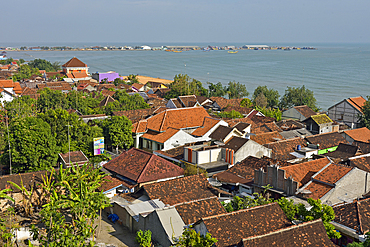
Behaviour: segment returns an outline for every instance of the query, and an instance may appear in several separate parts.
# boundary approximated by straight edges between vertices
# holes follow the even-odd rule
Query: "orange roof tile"
[[[348,98],[347,101],[349,103],[358,110],[362,113],[362,108],[366,101],[362,96],[360,96],[358,97]]]
[[[87,67],[87,65],[78,59],[79,58],[74,57],[73,58],[69,60],[69,61],[62,65],[62,67]]]
[[[317,113],[311,109],[311,108],[306,105],[301,105],[303,106],[295,106],[294,109],[295,109],[299,112],[306,118],[308,118],[313,115],[316,115]]]
[[[323,168],[331,162],[328,158],[323,158],[315,160],[314,160],[298,164],[280,168],[286,171],[285,176],[286,178],[293,177],[294,181],[297,181],[299,187],[309,182],[314,174],[318,172]]]
[[[142,136],[142,138],[143,138],[154,141],[159,143],[163,143],[165,142],[179,131],[180,131],[179,129],[169,128],[164,132],[158,133],[159,132],[149,131]]]
[[[12,81],[14,80],[0,80],[0,87],[3,88],[13,88],[15,85],[16,84]]]
[[[276,131],[274,132],[269,132],[260,134],[252,135],[251,135],[250,139],[262,145],[273,142],[277,141],[282,140],[285,138],[279,134],[280,133]]]
[[[317,182],[314,181],[310,183],[305,189],[310,191],[312,194],[309,195],[309,197],[316,200],[321,198],[326,194],[333,188],[332,186]]]
[[[354,168],[342,165],[335,164],[331,164],[313,178],[329,184],[334,184],[349,172]]]
[[[140,120],[140,121],[133,124],[132,128],[132,132],[135,133],[142,133],[146,132],[147,128],[147,124],[148,124],[147,120]]]
[[[74,77],[75,78],[84,78],[89,77],[86,72],[74,72],[72,73]]]
[[[344,131],[345,135],[346,134],[354,140],[359,141],[366,142],[370,142],[370,130],[368,128],[364,127],[363,128],[355,129]]]
[[[171,127],[177,129],[188,128],[192,128],[202,126],[205,117],[210,117],[206,110],[202,107],[195,107],[191,108],[167,109],[147,119],[148,123],[147,128],[156,131],[160,132],[165,130]]]
[[[13,89],[16,94],[21,94],[22,93],[22,89],[19,83],[20,82],[15,82],[14,84],[14,88]]]
[[[209,117],[205,117],[204,120],[203,125],[195,130],[196,131],[192,132],[192,135],[197,136],[203,136],[205,134],[219,122],[221,121],[218,119],[213,118]]]

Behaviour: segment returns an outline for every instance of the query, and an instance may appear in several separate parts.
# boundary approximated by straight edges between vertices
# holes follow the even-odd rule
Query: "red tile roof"
[[[116,178],[109,176],[105,176],[100,188],[98,188],[102,191],[108,191],[117,187],[121,185],[122,185],[122,181]]]
[[[322,149],[324,149],[337,146],[341,143],[349,144],[341,134],[337,132],[329,132],[331,133],[326,133],[309,136],[305,136],[307,137],[305,139],[312,144],[319,144],[319,148]]]
[[[334,214],[335,212],[335,217],[334,222],[338,223],[353,229],[357,232],[356,233],[361,235],[364,234],[370,230],[370,198],[360,200],[355,200],[354,202],[350,203],[333,206]]]
[[[370,172],[370,156],[366,156],[362,157],[350,159],[350,164],[352,167],[356,167],[364,171],[369,172]]]
[[[233,106],[240,106],[240,104],[243,99],[228,99],[221,97],[210,97],[211,100],[215,102],[219,105],[221,109],[223,109],[230,105]]]
[[[265,205],[219,215],[202,218],[203,223],[205,224],[206,228],[211,235],[219,241],[214,245],[217,246],[224,247],[229,246],[235,246],[240,242],[242,238],[247,238],[253,236],[263,235],[276,230],[285,228],[292,225],[282,210],[277,203],[272,203]]]
[[[89,162],[88,158],[86,157],[82,151],[75,151],[68,153],[68,152],[64,154],[60,153],[59,154],[59,155],[62,159],[64,164],[68,165],[75,164],[84,164]]]
[[[152,131],[149,131],[143,135],[142,134],[142,138],[154,141],[162,144],[165,142],[174,135],[180,131],[179,129],[169,128],[164,132],[160,132],[160,133]]]
[[[290,160],[296,158],[289,153],[293,153],[299,144],[302,148],[306,146],[306,141],[302,138],[297,137],[299,138],[294,138],[286,140],[279,141],[266,144],[264,146],[270,149],[272,149],[272,158],[282,160]]]
[[[335,164],[331,164],[313,178],[316,180],[319,180],[326,183],[330,184],[334,184],[348,173],[353,169],[352,167],[341,165]]]
[[[125,116],[134,123],[147,118],[153,115],[154,115],[155,111],[157,113],[161,111],[161,109],[157,108],[148,108],[146,109],[140,109],[123,111],[119,111],[113,112],[113,115],[116,116]]]
[[[312,193],[307,196],[309,197],[316,200],[321,198],[326,194],[332,189],[335,187],[329,185],[314,181],[312,181],[305,189],[310,191]]]
[[[78,79],[79,78],[84,78],[89,77],[86,72],[74,72],[72,73],[73,77]]]
[[[210,117],[206,110],[202,107],[194,107],[190,108],[168,109],[158,114],[147,119],[148,123],[147,128],[159,132],[164,131],[170,127],[178,129],[199,127],[202,126],[205,117]]]
[[[349,98],[348,97],[347,102],[350,104],[355,108],[361,112],[362,114],[362,108],[364,105],[366,101],[366,99],[365,99],[361,96],[358,97]]]
[[[286,171],[285,176],[286,178],[293,177],[294,181],[298,181],[298,186],[300,187],[309,182],[314,174],[318,172],[323,168],[331,162],[328,158],[322,158],[320,159],[314,160],[302,163],[289,166],[281,168],[281,169]]]
[[[242,240],[242,242],[238,247],[252,247],[269,246],[290,247],[294,246],[298,247],[305,246],[317,246],[334,247],[336,246],[328,237],[324,226],[321,219],[307,222],[281,229],[262,235],[250,237]]]
[[[73,58],[69,60],[69,61],[62,65],[62,67],[87,67],[87,65],[75,57],[73,57]]]
[[[364,127],[362,128],[361,128],[349,130],[344,131],[345,135],[346,134],[354,140],[359,141],[366,142],[370,142],[370,130],[368,128]]]
[[[197,200],[176,205],[175,207],[180,216],[186,225],[188,225],[196,222],[202,218],[205,217],[221,214],[226,213],[226,211],[222,205],[219,201],[216,196],[215,197]]]
[[[161,182],[144,185],[143,188],[150,199],[159,199],[166,204],[173,205],[186,202],[213,197],[215,195],[211,192],[209,183],[204,175],[200,174],[201,175],[193,175]]]
[[[197,101],[197,97],[194,95],[187,95],[185,96],[179,96],[178,98],[180,102],[181,102],[184,107],[194,107],[196,105]]]
[[[313,115],[316,115],[317,113],[311,109],[311,108],[306,105],[301,105],[303,106],[295,106],[294,109],[295,109],[299,112],[306,118],[308,118]]]
[[[192,131],[192,135],[197,136],[203,136],[205,134],[211,129],[218,123],[221,121],[221,120],[209,117],[205,117],[203,122],[202,126],[198,128],[193,132]]]
[[[231,119],[225,120],[229,125],[231,127],[235,127],[235,125],[237,125],[239,123],[244,123],[251,124],[253,128],[254,122],[249,118],[241,118],[239,119]]]
[[[184,170],[178,166],[166,160],[148,152],[136,148],[132,148],[104,165],[104,168],[116,174],[120,175],[138,183],[143,183],[151,181],[155,181],[161,179],[170,178],[180,176],[184,174]]]
[[[148,124],[147,120],[141,120],[141,121],[134,123],[132,127],[132,132],[135,133],[145,133],[147,130],[147,124]]]
[[[277,131],[273,132],[269,132],[260,134],[252,135],[251,135],[250,139],[262,145],[269,143],[274,142],[281,140],[284,140],[284,137],[279,134],[279,132],[275,132]]]

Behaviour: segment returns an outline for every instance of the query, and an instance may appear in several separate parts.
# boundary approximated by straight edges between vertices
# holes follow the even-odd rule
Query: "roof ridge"
[[[150,164],[151,160],[152,161],[154,154],[150,153],[149,154],[151,155],[149,159],[142,170],[137,178],[137,183],[139,183],[139,181],[141,178],[141,177],[145,172]],[[144,151],[147,153],[149,152]]]
[[[258,209],[271,206],[274,205],[278,205],[278,203],[277,202],[274,202],[270,203],[263,205],[253,207],[230,212],[217,215],[210,216],[206,217],[202,217],[201,220],[207,220],[209,219],[216,218],[229,215],[238,214],[244,212],[250,211],[256,209]]]
[[[186,202],[183,202],[172,205],[173,206],[175,207],[178,206],[186,204],[191,204],[189,203],[197,202],[201,201],[208,200],[216,198],[218,198],[217,196],[213,196],[211,197],[198,199]]]
[[[359,231],[361,233],[363,233],[362,224],[360,211],[359,204],[360,204],[358,200],[356,202],[356,208],[357,216],[359,223],[358,221],[359,225],[358,223]]]
[[[320,218],[318,219],[306,222],[301,223],[296,225],[292,225],[287,227],[272,231],[269,232],[265,234],[261,235],[251,236],[246,238],[242,238],[242,241],[247,240],[259,238],[263,238],[263,237],[271,235],[277,233],[279,233],[291,230],[292,229],[303,227],[309,225],[315,224],[321,221],[322,223],[322,219]]]
[[[165,110],[164,116],[162,120],[162,122],[159,129],[159,133],[161,131],[165,121],[167,114],[167,110]]]

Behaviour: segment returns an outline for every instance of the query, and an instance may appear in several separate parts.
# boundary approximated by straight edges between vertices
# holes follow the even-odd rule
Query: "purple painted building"
[[[105,79],[107,79],[108,82],[112,82],[117,78],[123,79],[123,77],[120,77],[119,74],[113,71],[109,71],[111,72],[101,73],[97,72],[92,74],[92,78],[100,82]]]

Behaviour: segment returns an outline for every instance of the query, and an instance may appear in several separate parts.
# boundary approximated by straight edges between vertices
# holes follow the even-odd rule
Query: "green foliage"
[[[91,168],[90,166],[85,165],[81,167],[73,167],[65,169],[61,167],[55,174],[56,183],[51,186],[51,194],[49,203],[43,205],[40,215],[46,230],[41,232],[39,228],[34,225],[32,226],[33,238],[39,241],[42,246],[94,246],[96,242],[87,240],[94,236],[96,228],[94,225],[95,220],[98,216],[97,212],[110,205],[109,200],[102,192],[98,190],[105,176],[99,170]],[[68,193],[62,193],[62,191],[68,191]]]
[[[227,92],[227,88],[223,86],[221,82],[216,83],[218,84],[212,84],[214,83],[207,82],[208,86],[209,93],[208,97],[221,97],[225,96]]]
[[[370,96],[367,96],[367,102],[366,100],[362,108],[362,110],[363,114],[358,116],[359,119],[362,126],[365,127],[370,128]]]
[[[257,106],[254,108],[258,111],[259,111],[267,117],[271,117],[276,119],[276,121],[280,121],[282,116],[282,112],[277,108],[272,109],[270,108],[262,108]]]
[[[123,80],[119,78],[116,78],[113,82],[114,85],[117,86],[120,84],[124,84],[127,83]]]
[[[188,176],[200,174],[204,174],[207,178],[208,176],[208,175],[207,171],[194,165],[190,164],[185,164],[184,172],[184,176]]]
[[[293,204],[295,202],[291,199],[289,199],[289,200],[284,197],[281,198],[277,200],[277,201],[279,205],[289,220],[293,221],[297,219],[295,218],[298,211],[298,210],[297,206]]]
[[[354,242],[347,245],[347,247],[370,247],[370,232],[368,232],[365,234],[366,238],[365,242],[359,242],[361,243]]]
[[[16,216],[14,207],[8,207],[4,213],[5,219],[1,218],[0,219],[0,242],[1,246],[6,247],[18,246],[14,242],[14,238],[15,238],[14,234],[15,230],[19,229],[21,227],[20,226],[17,219],[16,221]]]
[[[166,94],[165,97],[166,99],[177,98],[178,96],[189,95],[207,96],[208,94],[208,90],[203,87],[201,82],[195,79],[191,79],[188,75],[179,74],[174,76],[174,82],[170,84],[169,88],[172,90]]]
[[[268,89],[267,86],[258,86],[255,90],[252,97],[254,103],[257,105],[262,106],[258,104],[256,104],[257,97],[262,93],[265,96],[267,100],[267,104],[266,107],[270,107],[273,108],[278,106],[280,96],[277,90],[272,89]]]
[[[105,119],[105,120],[100,122],[100,124],[103,130],[104,136],[107,140],[107,144],[113,147],[116,147],[116,149],[121,148],[128,148],[132,146],[133,144],[133,139],[131,131],[132,127],[132,123],[127,117],[123,116],[114,116],[109,119]]]
[[[267,99],[263,93],[261,92],[255,99],[255,103],[253,103],[257,106],[264,108],[266,108],[268,104]]]
[[[226,89],[229,99],[239,98],[243,98],[249,95],[249,93],[246,88],[247,87],[239,82],[231,81],[228,84],[227,89]]]
[[[315,97],[313,91],[306,89],[304,85],[303,86],[299,88],[291,87],[288,86],[279,104],[281,108],[285,109],[286,108],[290,108],[295,106],[306,105],[316,112],[319,111]]]
[[[152,241],[151,243],[151,238],[152,232],[150,230],[146,230],[144,233],[142,230],[138,230],[140,231],[137,231],[135,239],[138,244],[142,247],[151,247]]]
[[[237,118],[242,118],[244,117],[240,112],[233,110],[229,112],[223,111],[219,113],[215,113],[218,114],[216,115],[222,118],[228,118],[232,119]]]
[[[186,247],[190,246],[197,247],[210,247],[219,241],[217,239],[212,237],[210,233],[208,233],[204,236],[198,233],[194,230],[190,228],[185,228],[182,234],[178,240],[176,242],[175,246],[182,247]]]
[[[17,118],[12,121],[9,126],[9,132],[10,134],[9,139],[11,148],[12,162],[12,168],[14,173],[44,170],[49,168],[56,164],[57,158],[57,151],[55,139],[51,132],[50,125],[41,119],[33,117],[26,117],[24,118]],[[1,157],[2,162],[5,164],[9,164],[9,146],[6,145],[4,152]],[[7,135],[6,140],[8,141]]]
[[[252,108],[253,106],[253,104],[251,100],[247,98],[245,98],[241,101],[240,106],[243,107]]]
[[[15,73],[12,77],[13,81],[19,81],[21,80],[30,78],[33,75],[40,75],[40,73],[38,69],[37,68],[33,68],[26,64],[22,64],[24,65],[21,65],[17,73]]]
[[[129,76],[128,74],[127,81],[128,79],[127,84],[130,85],[131,85],[135,83],[139,83],[138,78],[137,80],[137,75],[131,74]]]
[[[15,60],[12,58],[8,58],[4,60],[0,60],[0,64],[2,65],[6,65],[10,64]]]
[[[22,117],[21,118],[32,116],[35,116],[37,112],[36,105],[36,100],[27,96],[21,96],[23,97],[18,97],[13,99],[12,101],[8,102],[5,103],[4,107],[7,112],[8,117],[11,119]]]
[[[39,70],[46,70],[46,72],[48,72],[57,71],[61,69],[60,63],[58,62],[56,62],[52,63],[46,60],[42,59],[36,59],[32,61],[27,64],[32,68],[35,68]]]
[[[37,102],[39,110],[39,111],[44,112],[45,112],[50,109],[55,109],[59,108],[64,109],[68,109],[68,101],[65,94],[58,90],[52,90],[49,88],[45,88],[41,91],[39,91],[40,96],[39,97]]]

